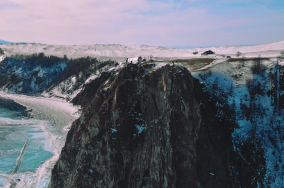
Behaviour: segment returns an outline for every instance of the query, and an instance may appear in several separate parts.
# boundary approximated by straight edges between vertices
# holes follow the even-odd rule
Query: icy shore
[[[0,97],[13,100],[21,105],[26,106],[28,110],[33,118],[29,120],[17,120],[17,122],[12,122],[18,124],[24,125],[30,121],[34,121],[31,123],[36,125],[38,129],[41,129],[43,133],[32,133],[33,137],[37,137],[37,139],[42,139],[47,143],[44,143],[44,150],[48,151],[53,153],[52,157],[47,160],[41,165],[37,168],[35,173],[31,172],[19,173],[11,174],[8,180],[8,182],[10,178],[10,185],[15,180],[20,179],[20,181],[16,183],[16,187],[38,187],[42,188],[47,186],[49,182],[51,171],[60,154],[61,150],[64,145],[66,137],[69,127],[74,120],[80,116],[78,112],[79,108],[74,106],[73,105],[62,100],[52,99],[40,97],[33,97],[21,95],[8,94],[0,93]],[[43,137],[45,138],[38,138]]]

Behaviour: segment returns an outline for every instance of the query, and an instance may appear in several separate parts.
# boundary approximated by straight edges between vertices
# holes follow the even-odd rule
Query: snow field
[[[238,51],[241,52],[241,56],[250,57],[256,57],[259,55],[267,57],[274,57],[279,56],[280,52],[284,49],[284,41],[274,43],[261,45],[251,46],[233,46],[215,47],[207,48],[185,49],[180,49],[168,48],[157,46],[138,45],[130,46],[125,46],[117,44],[105,44],[83,45],[59,45],[37,44],[4,44],[0,45],[0,46],[4,51],[7,56],[18,54],[28,54],[39,53],[43,52],[47,55],[54,55],[62,58],[65,53],[68,58],[74,58],[90,56],[91,57],[95,57],[101,60],[114,59],[120,61],[126,58],[142,56],[145,57],[153,56],[154,57],[171,57],[182,58],[180,57],[196,58],[205,57],[200,54],[208,50],[213,50],[216,54],[229,55],[235,58],[235,55]],[[198,54],[194,56],[193,52],[198,52]]]

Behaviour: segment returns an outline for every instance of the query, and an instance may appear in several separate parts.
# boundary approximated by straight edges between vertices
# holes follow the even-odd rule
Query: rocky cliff
[[[137,65],[129,65],[99,88],[94,98],[85,108],[80,118],[73,123],[67,137],[66,143],[53,170],[49,187],[188,187],[233,187],[232,154],[232,145],[231,134],[234,124],[233,118],[229,115],[230,109],[223,110],[223,116],[216,115],[223,109],[216,107],[216,99],[211,98],[203,89],[202,85],[192,77],[189,71],[185,68],[168,65],[150,73]]]

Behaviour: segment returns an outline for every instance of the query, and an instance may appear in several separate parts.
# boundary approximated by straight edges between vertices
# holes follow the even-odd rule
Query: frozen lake
[[[36,98],[18,95],[5,95],[1,94],[0,96],[7,99],[11,99],[27,107],[28,110],[32,110],[31,114],[34,118],[22,116],[19,112],[0,107],[0,187],[35,187],[42,188],[47,187],[50,179],[51,170],[58,158],[65,141],[65,140],[69,125],[80,115],[75,113],[79,109],[63,101],[40,98]]]

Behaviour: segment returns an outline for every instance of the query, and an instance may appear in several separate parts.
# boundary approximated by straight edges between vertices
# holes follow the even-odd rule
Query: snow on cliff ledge
[[[0,62],[1,62],[7,57],[3,55],[1,56],[0,57]]]

